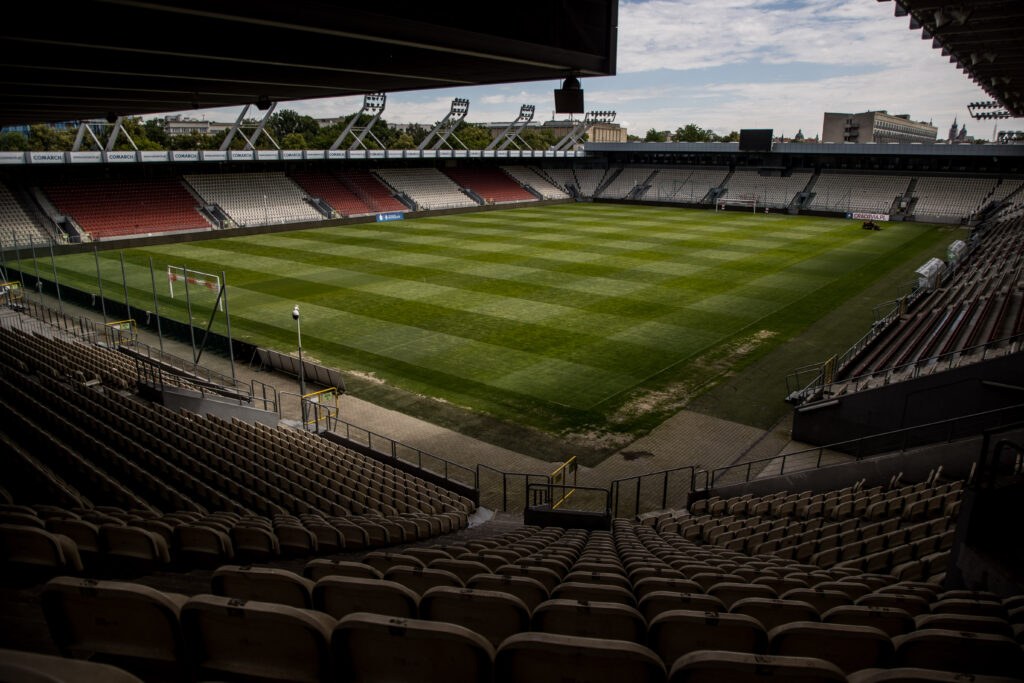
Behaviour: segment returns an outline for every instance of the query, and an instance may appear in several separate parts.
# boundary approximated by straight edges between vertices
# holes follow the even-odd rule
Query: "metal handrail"
[[[432,454],[417,448],[340,419],[336,419],[334,432],[341,435],[340,429],[343,424],[345,429],[344,436],[347,440],[360,443],[357,439],[352,437],[353,430],[366,435],[366,447],[378,453],[409,464],[415,464],[418,468],[433,472],[434,470],[423,467],[424,458],[429,464],[434,462],[443,464],[443,476],[445,480],[453,481],[462,485],[470,485],[478,490],[478,475],[477,470]],[[452,477],[452,472],[461,473],[467,473],[472,484]],[[374,446],[374,439],[382,440],[389,445],[388,450],[382,451]],[[400,457],[401,451],[408,451],[415,454],[415,461]],[[286,395],[287,391],[280,394]]]
[[[643,481],[662,477],[662,493],[660,509],[666,509],[668,505],[668,485],[670,476],[674,473],[689,471],[690,484],[688,494],[695,490],[698,477],[703,474],[706,489],[708,484],[708,470],[699,470],[694,466],[683,466],[675,468],[671,468],[654,472],[650,472],[614,480],[610,483],[611,508],[615,517],[620,516],[620,508],[621,492],[624,486],[630,482],[635,482],[636,488],[634,499],[634,506],[633,517],[640,514],[640,492]]]
[[[563,493],[561,500],[565,500],[568,496],[564,494],[564,489],[572,487],[573,490],[585,492],[599,492],[604,494],[604,514],[610,514],[611,510],[610,501],[610,492],[607,488],[577,486],[573,484],[527,483],[527,500],[531,501],[530,507],[541,505],[551,505],[551,500],[555,497],[552,493],[552,489],[560,489]]]
[[[712,469],[708,483],[713,486],[722,473],[741,468],[746,468],[744,483],[750,481],[750,475],[754,465],[766,464],[782,459],[782,465],[778,476],[785,474],[785,463],[787,458],[818,452],[818,458],[814,469],[821,467],[821,458],[825,450],[837,450],[845,452],[855,450],[857,462],[873,454],[864,453],[864,444],[871,440],[883,440],[895,437],[902,437],[901,451],[907,449],[907,438],[912,433],[945,426],[949,428],[947,432],[946,443],[951,442],[954,427],[958,423],[979,418],[985,416],[1008,413],[1012,411],[1024,409],[1024,403],[1011,406],[914,426],[807,449]],[[914,445],[924,445],[928,443],[935,443],[934,440]],[[856,449],[845,449],[843,448],[856,445]]]
[[[479,490],[479,483],[482,478],[480,475],[482,471],[490,471],[501,475],[502,479],[502,512],[508,512],[508,482],[510,477],[524,477],[525,484],[524,495],[531,483],[529,478],[542,478],[544,483],[550,483],[550,476],[545,474],[518,472],[507,472],[479,462],[476,467],[476,476]],[[528,500],[524,498],[524,509]]]

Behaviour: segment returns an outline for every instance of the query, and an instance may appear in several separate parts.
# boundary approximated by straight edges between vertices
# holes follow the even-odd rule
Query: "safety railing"
[[[476,478],[482,506],[505,512],[520,511],[525,509],[528,489],[531,484],[550,484],[550,475],[533,473],[513,472],[508,472],[483,464],[476,464]],[[514,504],[509,506],[510,494]],[[516,504],[517,499],[522,504]]]
[[[168,372],[180,374],[183,378],[198,384],[204,384],[209,385],[210,393],[221,393],[232,398],[243,398],[247,402],[251,400],[253,393],[253,387],[232,377],[189,360],[161,350],[143,342],[136,340],[119,348],[123,351],[146,359],[153,363],[165,365]]]
[[[53,309],[41,303],[22,298],[13,308],[27,314],[39,322],[77,339],[91,343],[97,341],[101,336],[95,322],[86,318]],[[23,319],[25,323],[21,329],[29,330],[29,323]]]
[[[440,457],[340,419],[336,419],[333,432],[352,442],[363,446],[377,453],[415,466],[420,469],[442,477],[447,480],[469,487],[478,488],[477,471],[472,468]]]
[[[555,501],[559,500],[564,501],[568,498],[567,490],[571,488],[579,495],[574,496],[572,505],[563,507],[563,511],[570,510],[580,512],[596,512],[608,515],[611,511],[609,490],[605,488],[579,486],[571,484],[542,483],[537,482],[527,484],[526,492],[529,507],[548,506],[555,510]]]
[[[708,483],[708,471],[698,470],[693,466],[685,466],[632,476],[612,481],[609,489],[611,511],[614,517],[633,516],[646,512],[684,506],[690,494],[696,489],[703,478],[704,489]]]
[[[578,467],[577,457],[573,456],[550,474],[550,481],[554,484],[569,484],[571,478],[571,484],[568,491],[557,501],[553,503],[552,507],[557,508],[567,500],[574,493],[577,479]]]
[[[774,463],[779,462],[778,476],[797,471],[820,468],[826,455],[830,452],[851,456],[858,460],[875,455],[905,451],[911,448],[976,436],[984,430],[1009,424],[1024,419],[1024,403],[1012,406],[958,417],[812,448],[713,469],[709,481],[710,486],[747,482]],[[794,461],[801,463],[795,471],[790,464]]]

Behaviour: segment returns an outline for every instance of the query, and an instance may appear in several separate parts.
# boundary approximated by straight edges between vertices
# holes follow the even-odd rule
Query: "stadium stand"
[[[145,680],[255,679],[304,680],[407,678],[525,681],[575,679],[664,681],[735,677],[753,668],[792,680],[898,680],[972,676],[1017,677],[1024,668],[1022,596],[945,588],[968,482],[931,473],[922,482],[866,486],[862,479],[837,489],[791,491],[784,477],[771,493],[693,498],[686,507],[612,521],[610,531],[539,527],[506,522],[467,529],[470,500],[306,431],[172,411],[125,392],[126,378],[99,369],[87,384],[67,348],[35,358],[41,337],[11,329],[0,332],[0,407],[9,418],[3,431],[5,473],[0,510],[0,559],[6,575],[28,583],[42,611],[53,648],[73,662],[94,656]],[[118,352],[96,348],[95,363],[114,362]],[[1006,269],[1000,260],[970,269]],[[1015,232],[998,241],[1019,248]],[[173,589],[149,586],[156,576]],[[59,664],[30,658],[42,668]],[[149,576],[145,584],[124,579]]]
[[[462,192],[459,186],[436,168],[397,169],[381,168],[373,171],[389,187],[410,197],[420,209],[430,210],[435,209],[459,208],[479,206],[477,202]]]
[[[463,187],[473,190],[488,203],[492,204],[518,202],[535,201],[537,198],[525,190],[521,185],[497,168],[484,168],[462,169],[452,168],[445,170],[445,174],[455,182]]]
[[[219,205],[238,225],[260,225],[321,220],[325,217],[305,202],[306,194],[282,172],[253,172],[249,173],[198,174],[184,175],[183,179],[207,202]]]
[[[635,190],[652,176],[656,169],[645,167],[631,167],[611,170],[615,175],[601,190],[598,196],[607,199],[625,199]]]
[[[728,175],[729,169],[725,167],[703,167],[687,168],[660,169],[653,180],[653,187],[644,194],[643,200],[701,204],[712,189],[720,186]]]
[[[807,207],[812,210],[839,212],[889,213],[897,197],[904,196],[912,180],[911,176],[873,175],[825,171],[820,174],[811,189],[812,195],[811,200]]]
[[[536,171],[532,168],[527,166],[502,166],[501,169],[520,184],[531,188],[540,194],[543,199],[567,199],[568,197],[564,190],[543,177]]]
[[[1017,190],[1021,185],[1020,181],[990,178],[966,177],[931,177],[923,176],[918,178],[912,194],[918,199],[913,208],[913,214],[919,216],[956,217],[969,217],[976,213],[988,202],[999,202]]]
[[[332,172],[333,177],[337,179],[367,206],[375,212],[405,211],[409,208],[394,198],[386,186],[379,179],[369,172],[353,170],[340,170]]]
[[[212,226],[196,209],[198,202],[176,179],[80,180],[72,182],[48,183],[42,187],[58,209],[71,217],[95,240],[170,231],[211,230]]]
[[[557,187],[568,194],[574,194],[569,190],[570,186],[576,189],[576,194],[582,194],[575,176],[571,168],[549,168],[541,169],[534,167],[532,170],[536,173],[546,178]]]
[[[837,394],[852,392],[944,370],[1019,351],[1021,335],[1024,331],[1024,295],[1021,290],[1024,279],[1024,218],[999,221],[977,237],[977,244],[968,258],[934,291],[922,292],[905,315],[891,318],[888,324],[873,331],[876,336],[839,369],[841,380],[830,387],[830,393]]]
[[[363,200],[346,187],[342,182],[329,173],[296,172],[291,174],[290,178],[311,196],[318,197],[328,202],[332,208],[338,211],[344,216],[357,216],[375,213]]]
[[[766,206],[774,208],[784,208],[790,205],[796,195],[805,189],[812,175],[810,171],[794,171],[790,176],[763,175],[756,169],[743,169],[737,168],[729,177],[726,185],[727,191],[724,197],[728,199],[739,199],[756,198],[759,206]]]
[[[5,184],[0,183],[0,243],[13,244],[48,243],[51,237],[28,216]]]

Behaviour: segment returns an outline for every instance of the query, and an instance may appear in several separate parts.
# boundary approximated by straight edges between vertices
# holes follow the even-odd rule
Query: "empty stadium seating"
[[[528,166],[501,166],[502,170],[521,184],[528,186],[540,193],[542,198],[546,200],[551,199],[564,199],[568,198],[568,194],[561,188],[549,181],[532,168]]]
[[[462,192],[459,186],[439,170],[434,168],[421,168],[407,169],[381,168],[374,172],[390,187],[409,196],[423,210],[470,207],[478,206],[477,202]]]
[[[908,176],[884,175],[873,175],[824,171],[818,177],[811,188],[812,196],[807,208],[814,210],[838,212],[859,212],[889,214],[896,198],[905,194],[912,178]]]
[[[31,243],[49,243],[50,237],[46,231],[35,223],[25,212],[5,184],[0,183],[0,244],[9,245],[17,244],[22,245],[27,245]]]
[[[445,169],[445,174],[462,187],[471,189],[484,199],[488,203],[494,204],[531,201],[536,201],[536,197],[526,191],[517,183],[499,169],[491,168],[456,169]]]
[[[790,176],[763,175],[756,169],[745,169],[737,168],[727,180],[725,199],[756,199],[759,206],[782,208],[789,206],[796,194],[804,190],[811,177],[810,171],[793,171]]]
[[[651,201],[675,202],[693,204],[701,203],[712,189],[721,185],[728,175],[728,168],[722,167],[680,167],[659,170],[652,182],[653,187],[644,194],[643,199]]]
[[[211,229],[211,224],[195,209],[199,203],[177,179],[137,179],[91,180],[80,179],[73,182],[49,183],[42,187],[61,212],[70,216],[95,239],[143,235],[156,232]]]
[[[295,172],[290,177],[311,196],[320,198],[328,202],[332,208],[338,211],[345,216],[355,216],[371,214],[376,212],[365,203],[339,180],[329,173]]]
[[[304,200],[307,194],[281,172],[253,172],[249,173],[191,174],[182,177],[206,202],[217,204],[239,225],[260,225],[321,220],[325,217]]]

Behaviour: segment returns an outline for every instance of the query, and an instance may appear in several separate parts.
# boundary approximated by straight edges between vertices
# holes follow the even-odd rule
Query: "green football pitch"
[[[639,396],[685,381],[699,387],[702,373],[721,372],[720,364],[701,362],[754,340],[762,352],[783,342],[905,260],[940,239],[935,226],[893,222],[881,232],[862,231],[859,221],[609,204],[564,204],[379,223],[368,223],[125,250],[128,290],[133,308],[153,310],[149,257],[154,261],[161,314],[186,319],[182,283],[169,298],[167,265],[226,275],[233,336],[288,353],[296,349],[296,329],[290,313],[295,303],[301,307],[303,351],[319,362],[505,420],[552,431],[607,426],[610,417]],[[57,258],[61,284],[96,292],[96,266],[92,253]],[[99,253],[104,292],[110,299],[123,299],[119,251]],[[193,316],[205,325],[215,296],[193,287]],[[225,331],[222,316],[213,329]]]

